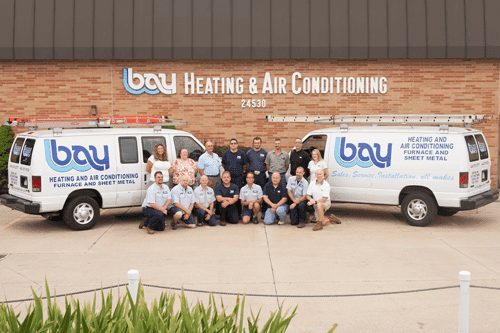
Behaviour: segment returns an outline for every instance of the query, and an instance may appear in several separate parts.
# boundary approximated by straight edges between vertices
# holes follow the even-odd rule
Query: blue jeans
[[[184,213],[182,210],[174,206],[172,206],[169,211],[170,211],[171,214],[174,215],[178,212],[183,212],[183,214],[180,220],[178,220],[186,224],[195,224],[195,222],[193,218],[193,214],[191,214],[187,220],[184,220],[183,218],[185,214]]]
[[[277,217],[280,221],[285,221],[286,219],[286,215],[289,209],[289,205],[285,203],[277,208],[274,214],[271,212],[271,208],[267,208],[265,214],[264,220],[264,224],[268,225],[272,224],[276,221]]]
[[[164,231],[165,229],[165,221],[166,215],[163,214],[163,212],[157,210],[151,207],[143,207],[142,209],[143,213],[147,218],[147,219],[144,224],[145,227],[150,227],[148,228],[154,230],[159,231]]]
[[[204,219],[206,218],[207,213],[205,210],[198,208],[194,208],[194,211],[198,218],[198,222],[204,223],[208,223],[211,226],[216,226],[216,222],[217,222],[215,215],[213,214],[208,221]]]
[[[300,223],[305,222],[305,216],[307,204],[307,201],[302,201],[293,209],[290,208],[290,216],[291,224],[293,225],[297,225]]]

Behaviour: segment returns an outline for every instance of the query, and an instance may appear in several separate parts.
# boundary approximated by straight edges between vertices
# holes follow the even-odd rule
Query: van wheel
[[[99,206],[95,200],[90,197],[81,196],[72,199],[66,206],[64,209],[64,221],[74,230],[87,230],[92,228],[96,223],[99,218],[100,214],[100,210]]]
[[[401,206],[401,210],[403,215],[409,224],[413,226],[417,226],[421,227],[429,225],[435,218],[437,214],[437,205],[433,197],[428,194],[424,192],[412,192],[405,197],[402,202]]]
[[[438,210],[437,214],[441,216],[452,216],[459,212],[460,210],[455,208],[439,207]]]

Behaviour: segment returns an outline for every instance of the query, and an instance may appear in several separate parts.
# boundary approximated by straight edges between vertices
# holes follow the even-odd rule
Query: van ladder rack
[[[174,120],[164,116],[130,116],[126,117],[55,117],[45,118],[23,117],[11,117],[4,125],[15,127],[27,127],[31,131],[39,129],[45,129],[52,128],[55,132],[59,132],[64,128],[98,128],[121,127],[155,126],[155,131],[161,129],[161,126],[182,126],[186,125],[186,121]]]
[[[325,124],[340,124],[342,129],[347,130],[349,124],[384,125],[439,125],[441,130],[447,130],[450,125],[462,125],[468,129],[474,124],[486,123],[491,120],[493,116],[470,114],[472,115],[351,115],[329,116],[275,116],[271,115],[265,116],[268,122],[306,123]]]

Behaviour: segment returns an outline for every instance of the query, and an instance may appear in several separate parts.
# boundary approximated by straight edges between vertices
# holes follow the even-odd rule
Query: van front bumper
[[[40,204],[36,203],[17,197],[8,194],[0,195],[0,203],[10,208],[23,212],[27,214],[40,214]]]
[[[486,205],[497,200],[499,197],[499,190],[491,190],[468,198],[460,201],[460,210],[472,210]]]

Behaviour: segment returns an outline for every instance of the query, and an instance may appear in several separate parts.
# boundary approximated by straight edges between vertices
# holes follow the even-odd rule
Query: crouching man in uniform
[[[198,217],[198,226],[203,226],[204,222],[209,224],[211,226],[216,226],[217,221],[214,214],[214,203],[215,201],[214,190],[208,186],[209,178],[205,175],[200,178],[200,186],[194,190],[195,200],[195,212]]]
[[[307,195],[308,183],[304,176],[305,172],[304,167],[300,166],[295,169],[296,175],[292,176],[288,179],[287,190],[289,198],[290,208],[290,219],[292,225],[297,225],[299,229],[305,227],[305,219],[307,204]]]
[[[278,224],[281,225],[285,224],[286,216],[288,211],[287,198],[287,192],[285,184],[282,180],[281,176],[279,172],[274,172],[271,177],[271,181],[266,184],[264,188],[263,195],[264,202],[269,206],[266,210],[264,220],[264,224],[268,225],[274,223],[278,219]]]
[[[145,225],[148,234],[154,234],[154,230],[161,231],[165,230],[165,221],[168,211],[167,209],[171,202],[172,197],[168,186],[163,184],[163,175],[161,171],[157,171],[154,175],[155,179],[155,183],[148,188],[146,197],[143,202],[142,207],[143,212],[146,218],[139,226],[141,230]]]
[[[179,184],[175,186],[172,190],[172,203],[173,205],[170,209],[170,211],[173,215],[173,220],[171,224],[172,229],[177,229],[177,224],[181,219],[187,228],[196,228],[195,222],[192,215],[192,211],[194,207],[195,200],[194,196],[194,192],[189,185],[188,187],[189,177],[185,175],[182,175]]]
[[[230,182],[231,180],[230,172],[226,171],[222,175],[222,184],[219,184],[215,189],[215,194],[219,209],[220,213],[220,220],[219,224],[222,226],[226,226],[226,222],[233,224],[237,224],[239,220],[238,212],[236,203],[239,199],[239,190],[238,186]]]
[[[242,207],[242,220],[243,224],[249,223],[251,218],[254,224],[258,224],[257,215],[261,207],[263,199],[263,194],[262,190],[260,186],[254,183],[255,176],[253,172],[249,171],[246,176],[247,184],[241,189],[240,194],[241,203]]]
[[[314,207],[315,215],[317,223],[313,229],[315,231],[322,230],[324,225],[329,224],[332,222],[339,224],[342,222],[334,215],[331,213],[329,218],[325,216],[326,211],[330,208],[331,204],[330,193],[330,186],[328,182],[324,178],[324,171],[320,169],[315,172],[316,180],[311,182],[307,190],[307,196],[308,200],[307,205]]]

